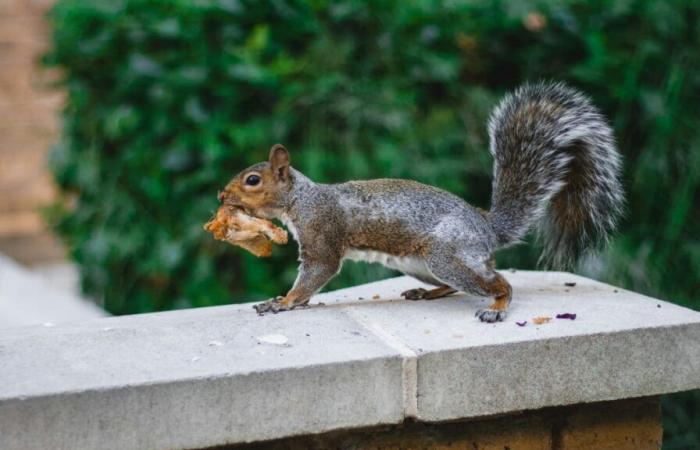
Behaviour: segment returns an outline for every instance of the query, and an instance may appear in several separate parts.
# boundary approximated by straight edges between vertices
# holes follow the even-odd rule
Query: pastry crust
[[[241,209],[225,205],[222,205],[217,211],[216,216],[204,225],[205,230],[212,233],[215,239],[225,241],[245,249],[259,257],[267,257],[271,255],[272,249],[272,242],[279,244],[286,244],[288,240],[286,231],[276,226],[268,220],[262,219],[248,215]]]

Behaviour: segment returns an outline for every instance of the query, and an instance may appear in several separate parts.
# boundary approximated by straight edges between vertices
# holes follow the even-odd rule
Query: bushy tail
[[[540,260],[548,267],[571,267],[586,250],[606,240],[615,227],[623,206],[623,194],[619,179],[620,157],[616,149],[611,129],[602,115],[586,96],[560,83],[540,83],[523,86],[504,98],[492,114],[489,122],[490,150],[494,158],[494,176],[490,218],[500,247],[518,242],[533,225],[537,226],[538,236],[544,244],[544,251]]]

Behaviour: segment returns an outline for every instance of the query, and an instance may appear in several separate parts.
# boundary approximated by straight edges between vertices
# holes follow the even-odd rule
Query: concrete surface
[[[82,298],[80,287],[80,275],[78,266],[74,263],[63,261],[64,262],[42,264],[31,266],[29,269],[32,273],[38,275],[46,282],[52,286],[65,292],[71,293],[75,297]]]
[[[104,316],[108,314],[93,303],[78,296],[74,290],[66,287],[61,275],[75,277],[64,267],[56,267],[40,273],[36,273],[20,265],[4,255],[0,254],[0,329],[4,328],[36,324],[45,324],[49,326],[60,323],[86,320]]]
[[[406,276],[389,283],[369,285],[319,296],[318,300],[330,304],[344,304],[343,295],[370,298],[378,294],[385,300],[364,303],[362,308],[351,307],[353,313],[372,328],[381,329],[415,352],[418,358],[418,419],[434,421],[473,417],[548,406],[636,397],[700,388],[700,313],[568,273],[516,271],[503,273],[514,286],[514,296],[507,321],[499,324],[481,324],[473,315],[475,310],[488,305],[490,300],[459,295],[440,300],[407,303],[396,299],[402,291],[420,285]],[[552,322],[537,326],[531,319],[542,316],[552,317]],[[555,319],[559,313],[576,313],[576,320]],[[528,322],[522,328],[515,323]]]
[[[336,428],[349,428],[402,421],[403,409],[400,383],[402,366],[401,356],[345,315],[330,309],[311,309],[302,315],[257,316],[249,305],[105,319],[48,328],[42,326],[0,331],[0,437],[1,449],[160,449],[193,448],[299,434],[316,433]],[[274,334],[289,338],[285,345],[267,344],[260,338]]]
[[[397,298],[401,290],[421,286],[418,281],[402,277],[316,296],[311,302],[325,305],[258,318],[249,304],[94,320],[76,324],[24,327],[0,331],[0,448],[140,449],[183,449],[263,440],[402,422],[406,416],[433,422],[578,403],[629,398],[700,388],[700,313],[566,273],[504,272],[515,288],[510,317],[502,324],[481,324],[473,315],[486,301],[461,294],[435,301],[408,302]],[[576,312],[576,320],[553,319],[550,323],[534,326],[531,318]],[[514,322],[524,320],[529,322],[521,328]]]

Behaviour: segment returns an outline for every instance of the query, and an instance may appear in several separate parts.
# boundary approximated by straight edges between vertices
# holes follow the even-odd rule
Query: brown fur
[[[402,292],[402,296],[408,300],[433,300],[444,297],[457,292],[457,290],[447,285],[428,290],[423,288],[417,288]]]
[[[425,246],[420,237],[414,236],[400,223],[387,222],[381,228],[373,227],[369,224],[364,225],[360,219],[360,224],[348,234],[346,243],[348,247],[361,250],[370,249],[398,256],[405,256],[409,255],[422,254]]]
[[[289,168],[288,153],[282,145],[277,144],[271,148],[269,162],[257,164],[240,173],[229,182],[219,197],[223,204],[242,208],[248,211],[255,211],[264,215],[271,215],[271,210],[280,206],[280,199],[284,194],[283,190],[287,187],[289,176]],[[256,186],[247,186],[244,181],[252,174],[261,176],[261,182]]]
[[[489,309],[499,311],[506,311],[512,298],[512,289],[510,285],[503,276],[496,272],[494,272],[495,276],[490,280],[479,277],[477,279],[482,289],[490,295],[494,297],[494,301],[492,305],[489,306]]]

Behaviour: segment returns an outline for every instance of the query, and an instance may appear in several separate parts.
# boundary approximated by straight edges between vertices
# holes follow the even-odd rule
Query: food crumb
[[[380,299],[380,295],[378,294],[376,294],[372,296],[372,299]]]
[[[552,319],[551,317],[543,316],[539,317],[536,317],[532,319],[533,323],[537,325],[539,325],[547,323],[551,321]]]
[[[566,319],[575,320],[577,316],[575,313],[560,313],[562,314],[557,314],[556,317],[558,319]]]

